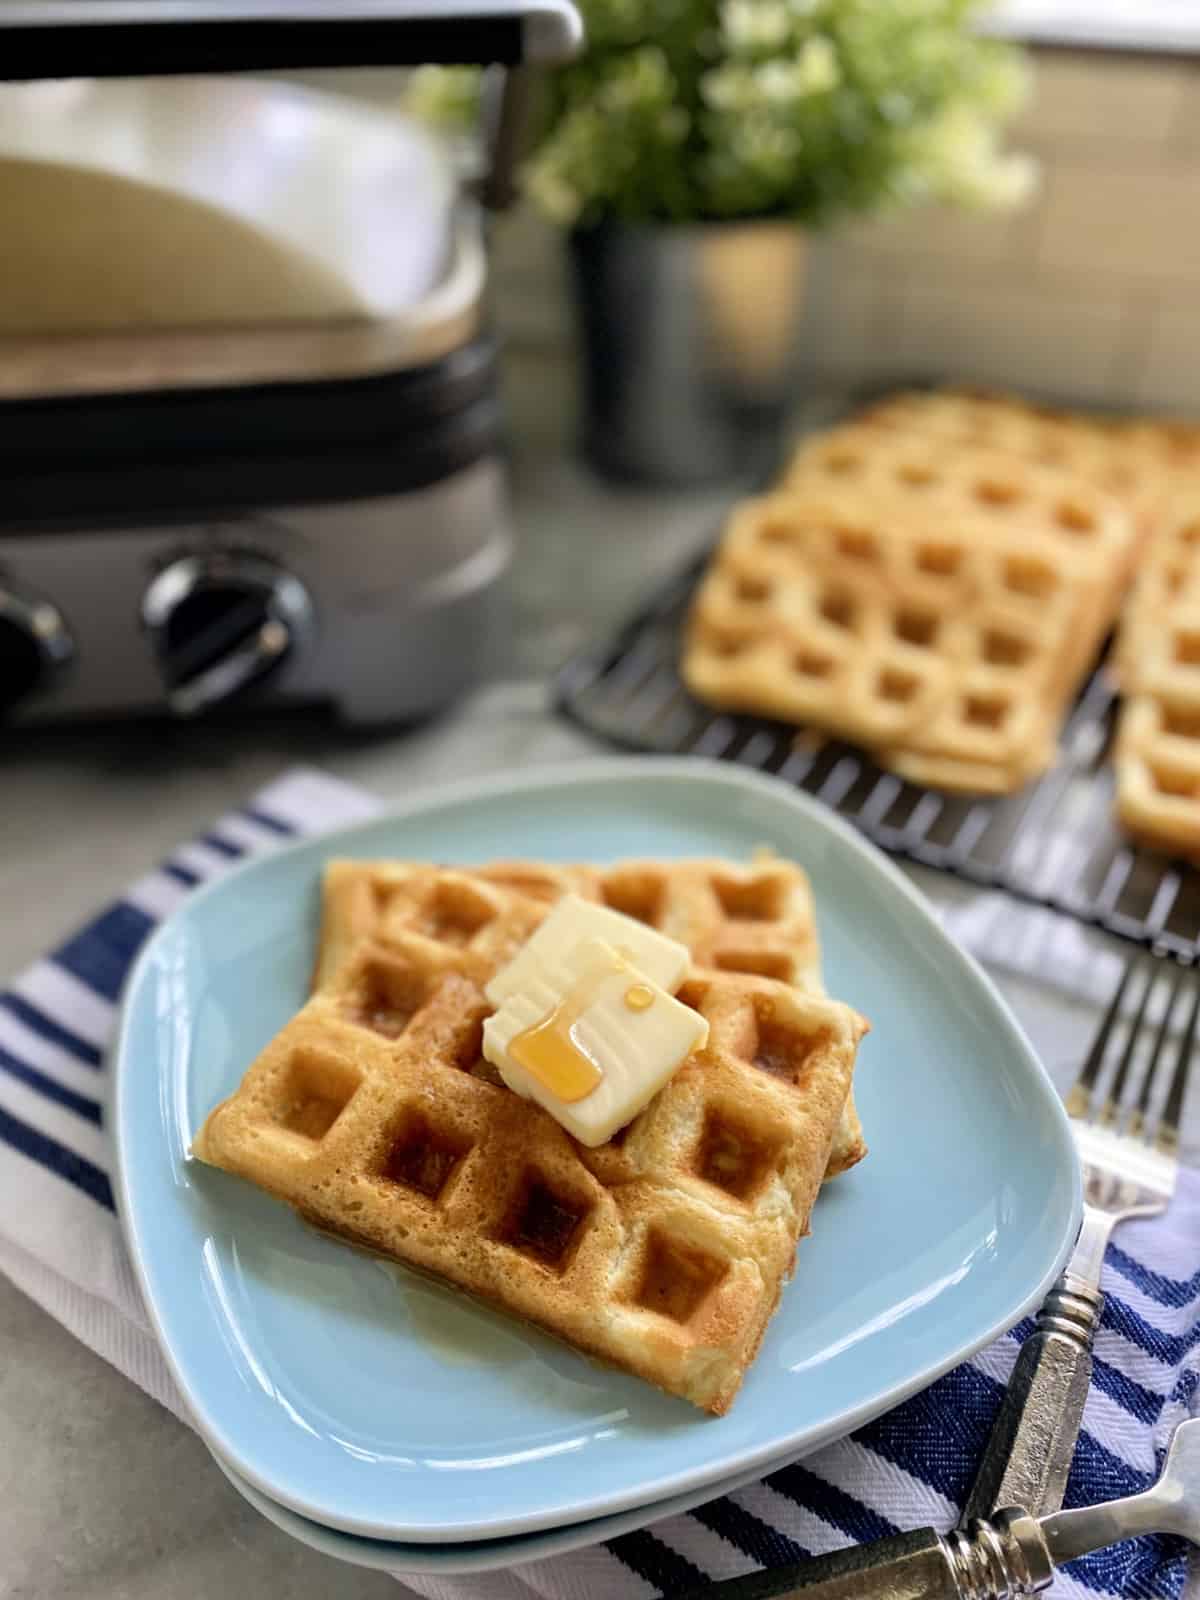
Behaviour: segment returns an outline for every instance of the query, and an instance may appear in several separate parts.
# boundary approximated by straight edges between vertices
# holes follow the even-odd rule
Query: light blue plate
[[[214,1450],[255,1488],[303,1516],[352,1533],[410,1543],[498,1538],[595,1518],[695,1490],[842,1435],[921,1387],[1033,1309],[1060,1268],[1079,1222],[1079,1172],[1064,1112],[1031,1049],[985,975],[947,937],[908,881],[840,821],[782,784],[725,765],[645,760],[594,763],[438,790],[393,815],[253,863],[191,898],[148,944],[130,980],[116,1052],[115,1115],[122,1214],[134,1263],[167,1358],[199,1427]],[[822,1193],[795,1275],[732,1412],[718,1421],[518,1326],[321,1237],[252,1186],[189,1161],[190,1140],[206,1113],[303,1000],[313,952],[321,863],[332,855],[387,856],[473,863],[497,856],[602,861],[622,856],[746,855],[763,843],[802,863],[814,881],[829,989],[872,1019],[855,1084],[872,1156]]]
[[[643,1528],[742,1487],[791,1462],[790,1454],[690,1492],[607,1516],[510,1537],[435,1544],[377,1540],[339,1530],[301,1516],[263,1494],[214,1453],[213,1459],[235,1490],[276,1527],[318,1552],[357,1566],[403,1576],[476,1574],[562,1555]]]

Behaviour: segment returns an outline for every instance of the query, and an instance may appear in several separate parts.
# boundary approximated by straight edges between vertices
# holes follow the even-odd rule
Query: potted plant
[[[548,82],[522,184],[530,203],[566,230],[580,325],[584,377],[583,442],[588,458],[611,475],[682,481],[723,473],[739,465],[746,439],[777,424],[795,379],[794,355],[808,234],[846,215],[937,200],[980,207],[1017,204],[1033,187],[1033,162],[1002,149],[1002,130],[1025,96],[1024,60],[1013,47],[974,32],[979,0],[579,0],[588,35],[584,54]]]

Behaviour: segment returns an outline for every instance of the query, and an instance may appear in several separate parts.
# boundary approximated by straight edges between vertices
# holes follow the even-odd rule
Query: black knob
[[[0,714],[10,711],[26,700],[50,687],[58,674],[74,656],[74,645],[60,612],[48,601],[0,588]]]
[[[279,669],[311,626],[313,604],[300,581],[269,560],[248,553],[222,552],[182,557],[158,572],[142,600],[142,620],[151,636],[165,683],[168,706],[179,715],[192,715],[230,699],[260,683]]]

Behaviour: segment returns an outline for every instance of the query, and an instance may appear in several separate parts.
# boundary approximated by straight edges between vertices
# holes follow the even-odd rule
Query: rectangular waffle
[[[1118,817],[1132,834],[1156,847],[1200,859],[1200,500],[1194,490],[1189,498],[1180,499],[1160,529],[1141,564],[1134,593],[1122,620],[1115,663],[1123,695],[1115,749]]]
[[[1196,664],[1188,659],[1188,643],[1200,620],[1200,596],[1193,546],[1186,537],[1197,516],[1196,485],[1200,468],[1200,426],[1193,422],[1140,418],[1107,418],[1031,405],[1012,396],[960,389],[895,394],[867,412],[864,421],[1010,451],[1028,459],[1065,467],[1120,499],[1132,517],[1136,531],[1137,585],[1122,614],[1116,663],[1126,697],[1120,715],[1115,753],[1118,818],[1133,835],[1157,847],[1200,856],[1200,704],[1197,700]]]
[[[610,867],[554,866],[530,862],[500,862],[456,874],[441,883],[436,904],[431,905],[422,868],[399,862],[331,862],[324,876],[322,922],[313,988],[326,987],[361,938],[387,942],[401,935],[432,930],[435,937],[445,938],[449,905],[463,906],[472,880],[517,892],[504,927],[514,940],[511,950],[496,945],[497,930],[469,935],[498,967],[506,963],[555,901],[568,892],[611,906],[687,946],[693,957],[693,976],[702,977],[708,969],[749,972],[824,994],[812,892],[802,870],[778,859],[750,870],[721,861],[685,860],[668,862],[625,862]],[[866,1143],[851,1089],[831,1150],[826,1178],[845,1172],[866,1155]]]
[[[1128,513],[1110,496],[1073,476],[996,451],[865,425],[846,425],[802,446],[774,494],[738,506],[693,606],[681,670],[691,690],[708,703],[819,727],[869,747],[883,764],[916,781],[985,793],[1017,788],[1051,764],[1065,709],[1114,616],[1124,584],[1134,535]]]
[[[1011,453],[1029,461],[1064,469],[1119,499],[1133,518],[1139,542],[1150,538],[1178,486],[1180,476],[1200,464],[1200,430],[1193,424],[1104,416],[1032,404],[1013,395],[959,387],[938,390],[898,392],[866,410],[861,420],[869,423]]]
[[[1087,612],[1097,597],[1102,608],[1101,636],[1120,604],[1139,543],[1129,508],[1113,491],[1090,478],[1077,459],[1054,462],[1022,457],[1011,447],[1000,448],[914,433],[877,430],[865,425],[848,424],[806,441],[794,455],[782,482],[785,492],[803,496],[854,484],[870,503],[925,535],[947,532],[951,538],[1017,555],[1040,556],[1056,565],[1065,583],[1080,594]],[[1029,585],[1004,572],[995,597],[1030,593]],[[1089,664],[1096,637],[1095,629],[1080,648],[1086,659],[1072,673]]]
[[[378,921],[380,937],[359,938],[348,953],[327,938],[317,970],[321,986],[250,1067],[237,1091],[210,1113],[193,1146],[198,1158],[254,1181],[325,1230],[433,1273],[715,1414],[726,1411],[761,1340],[806,1227],[846,1099],[864,1022],[850,1008],[772,976],[707,967],[687,976],[679,997],[709,1019],[710,1037],[626,1130],[593,1151],[577,1145],[547,1113],[498,1084],[480,1054],[486,980],[521,944],[553,898],[587,869],[557,873],[521,867],[469,874],[431,868],[396,868],[382,880],[334,867],[328,895],[353,894],[353,916]],[[773,879],[769,868],[725,872],[734,920]],[[636,872],[610,891],[635,897],[653,884]],[[403,905],[398,926],[388,926],[388,901]]]

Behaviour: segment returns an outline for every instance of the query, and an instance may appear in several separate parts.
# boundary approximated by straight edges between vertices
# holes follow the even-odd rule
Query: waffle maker
[[[238,292],[263,298],[262,312],[225,325],[197,271],[194,321],[181,327],[168,316],[96,328],[11,324],[0,338],[0,713],[12,727],[60,719],[170,713],[186,717],[244,696],[259,706],[327,702],[353,724],[390,723],[438,710],[488,669],[504,624],[503,587],[510,556],[493,345],[486,328],[482,205],[504,201],[524,65],[566,59],[579,44],[579,18],[566,0],[4,0],[0,13],[0,126],[38,149],[78,150],[98,126],[120,126],[121,160],[175,159],[199,209],[221,188],[247,195],[299,238],[306,315],[273,320],[274,263],[268,252]],[[420,130],[374,110],[245,73],[475,61],[497,67],[489,170],[471,195]],[[286,204],[315,124],[326,186],[319,206]],[[16,281],[0,231],[0,317]],[[244,235],[251,266],[262,231]],[[336,272],[320,256],[342,248]]]

